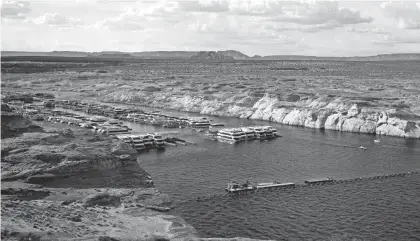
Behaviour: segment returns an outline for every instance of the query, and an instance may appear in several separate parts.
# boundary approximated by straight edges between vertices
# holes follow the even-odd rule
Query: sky
[[[322,1],[308,0],[304,1],[258,0],[69,0],[37,0],[27,1],[1,0],[1,51],[83,51],[88,52],[111,51],[136,52],[147,51],[158,51],[237,50],[250,56],[257,55],[363,56],[392,53],[420,53],[420,1]]]

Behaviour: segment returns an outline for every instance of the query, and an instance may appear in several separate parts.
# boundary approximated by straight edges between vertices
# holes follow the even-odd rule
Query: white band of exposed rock
[[[233,97],[225,99],[217,99],[209,100],[203,97],[184,95],[173,95],[169,97],[165,94],[155,93],[146,95],[142,92],[132,93],[134,92],[118,91],[102,97],[103,101],[114,102],[146,103],[153,107],[160,107],[184,111],[198,112],[202,114],[229,116],[271,121],[288,125],[349,132],[377,134],[409,138],[420,138],[420,117],[415,115],[394,109],[376,108],[367,108],[359,107],[358,104],[352,104],[341,98],[332,99],[320,98],[313,99],[309,98],[294,102],[280,101],[277,97],[273,97],[266,94],[261,98],[256,101],[246,97],[241,98]]]

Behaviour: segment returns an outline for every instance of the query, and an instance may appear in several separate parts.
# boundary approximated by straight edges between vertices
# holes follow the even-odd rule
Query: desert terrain
[[[412,138],[420,138],[420,89],[418,63],[414,61],[400,62],[358,62],[284,61],[189,62],[184,60],[139,60],[131,61],[75,59],[43,57],[33,61],[2,61],[2,102],[17,98],[25,102],[37,93],[45,93],[63,100],[84,100],[108,103],[127,103],[142,106],[180,110],[205,114],[264,120],[296,126]],[[2,103],[2,233],[2,239],[7,240],[201,240],[192,226],[171,212],[171,200],[169,196],[154,188],[151,176],[138,165],[136,151],[124,142],[80,128],[57,123],[45,122],[45,116],[26,116]]]
[[[36,57],[32,62],[6,58],[2,63],[2,89],[7,90],[46,91],[56,94],[57,98],[79,98],[114,103],[124,103],[194,112],[205,114],[267,120],[284,124],[304,127],[412,138],[420,138],[420,90],[418,61],[380,61],[376,62],[324,61],[253,61],[211,62],[180,60],[128,60],[51,57]]]

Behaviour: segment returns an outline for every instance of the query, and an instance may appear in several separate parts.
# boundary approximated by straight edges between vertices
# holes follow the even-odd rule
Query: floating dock
[[[297,184],[293,183],[289,182],[290,183],[282,183],[273,182],[269,183],[260,183],[256,185],[256,188],[259,189],[265,189],[278,188],[289,187],[293,187]]]
[[[327,183],[334,182],[334,179],[329,177],[325,177],[327,178],[321,178],[311,179],[305,180],[305,183],[308,184],[312,184]]]

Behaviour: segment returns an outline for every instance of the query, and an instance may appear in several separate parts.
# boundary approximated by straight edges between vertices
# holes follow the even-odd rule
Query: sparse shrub
[[[248,88],[244,85],[237,85],[234,87],[241,89]]]
[[[371,97],[367,96],[369,97],[361,97],[359,98],[365,101],[376,101],[381,100],[381,98],[375,97]]]
[[[148,86],[144,88],[141,90],[148,92],[157,92],[162,90],[161,88],[152,86]]]
[[[291,102],[296,102],[300,100],[300,96],[299,95],[291,94],[292,95],[288,95],[286,98],[286,101]]]
[[[121,205],[121,202],[120,197],[112,195],[105,193],[101,193],[97,194],[94,194],[87,197],[84,201],[84,205],[87,206],[93,206],[97,205],[102,206],[113,206],[117,207]]]
[[[288,78],[279,80],[281,82],[293,82],[298,80],[295,78]]]
[[[89,76],[77,76],[77,79],[80,80],[88,80],[89,78]]]
[[[263,90],[255,90],[254,92],[253,90],[250,94],[251,97],[255,97],[260,98],[264,97],[265,93],[265,91]]]
[[[403,101],[400,101],[399,103],[392,105],[392,107],[400,109],[405,108],[410,108],[410,106]]]

